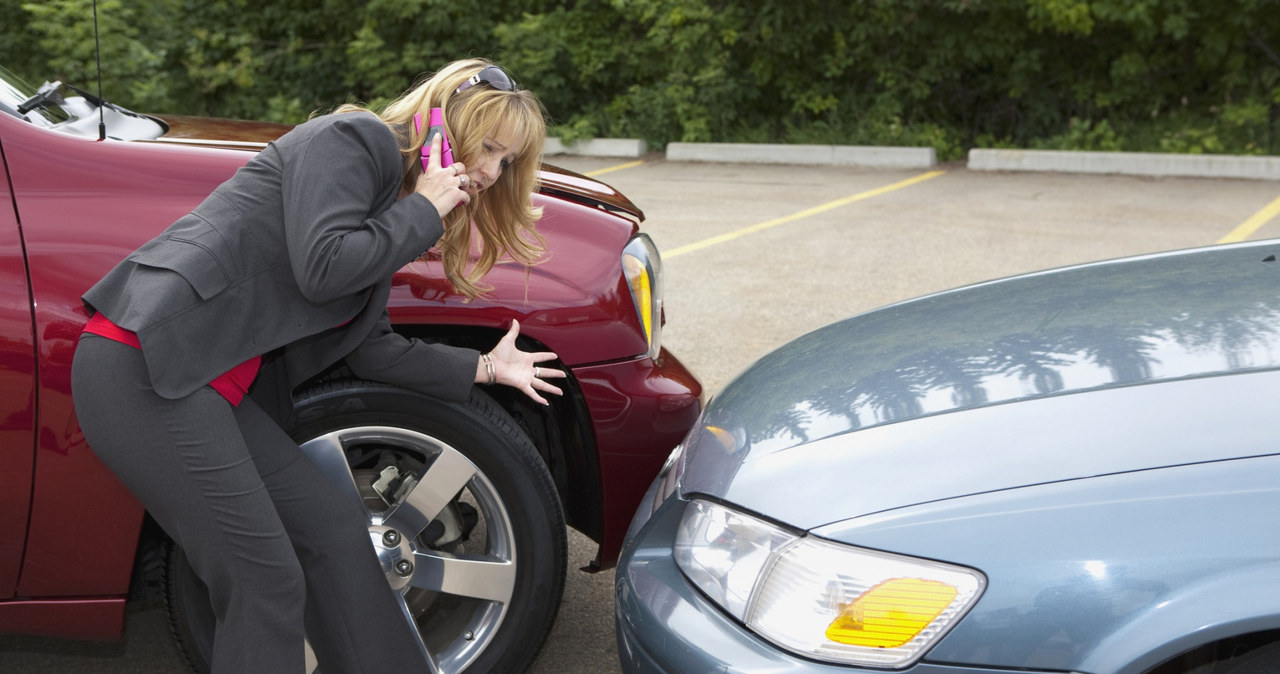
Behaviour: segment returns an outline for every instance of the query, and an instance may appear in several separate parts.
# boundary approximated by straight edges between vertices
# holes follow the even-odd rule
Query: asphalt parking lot
[[[1269,181],[1025,173],[986,173],[945,165],[929,170],[687,163],[669,162],[655,156],[641,161],[560,156],[551,162],[607,181],[636,202],[648,216],[644,226],[664,255],[667,324],[663,343],[699,376],[710,396],[753,360],[786,341],[839,318],[921,294],[1017,273],[1115,257],[1212,244],[1229,237],[1280,238],[1280,218],[1268,218],[1280,196],[1280,183]],[[0,672],[178,673],[186,671],[170,641],[162,609],[147,605],[131,612],[125,643],[108,645],[0,636]],[[589,575],[571,570],[559,619],[533,673],[619,672],[613,634],[612,572]],[[570,570],[585,565],[595,554],[588,540],[571,536]]]

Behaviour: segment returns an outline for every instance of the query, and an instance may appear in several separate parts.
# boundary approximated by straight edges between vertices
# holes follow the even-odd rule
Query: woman
[[[182,548],[208,589],[217,619],[212,661],[214,672],[299,672],[304,668],[304,637],[309,635],[324,672],[428,671],[414,633],[393,596],[371,547],[363,510],[340,496],[285,433],[292,388],[341,360],[359,377],[400,385],[447,400],[465,400],[473,383],[506,383],[545,405],[542,393],[561,394],[547,379],[565,374],[538,365],[555,354],[522,352],[515,347],[516,322],[490,353],[408,340],[392,332],[385,307],[394,272],[434,245],[441,251],[447,276],[458,291],[471,298],[485,291],[480,279],[501,255],[529,265],[542,252],[531,201],[545,133],[542,109],[531,93],[519,90],[500,67],[471,59],[448,65],[377,114],[351,105],[309,121],[273,142],[186,216],[121,262],[82,297],[91,317],[76,351],[72,377],[77,416],[90,445]],[[426,119],[432,107],[443,108],[457,163],[442,168],[439,136],[431,141],[428,162],[419,159],[426,131],[413,128],[414,114]],[[479,258],[471,264],[473,226],[478,235]]]

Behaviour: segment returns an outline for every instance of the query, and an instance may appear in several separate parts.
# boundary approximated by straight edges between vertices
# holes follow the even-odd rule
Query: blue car
[[[652,485],[630,527],[616,577],[616,628],[624,672],[799,672],[833,674],[885,670],[918,673],[1260,674],[1280,669],[1280,239],[1100,262],[988,282],[888,306],[814,331],[770,353],[745,370],[714,399]]]

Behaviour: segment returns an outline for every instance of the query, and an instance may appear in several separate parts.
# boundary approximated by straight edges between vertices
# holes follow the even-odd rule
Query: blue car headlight
[[[974,569],[859,548],[794,533],[763,520],[711,502],[695,499],[687,505],[676,537],[675,558],[680,570],[710,599],[762,637],[783,648],[804,656],[837,663],[882,667],[905,667],[915,662],[950,630],[977,601],[985,586],[985,577]]]

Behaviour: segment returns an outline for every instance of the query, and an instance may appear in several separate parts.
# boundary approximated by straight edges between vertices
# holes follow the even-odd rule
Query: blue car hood
[[[802,529],[867,514],[982,492],[1276,451],[1271,436],[1280,375],[1280,240],[1082,265],[980,284],[896,304],[824,327],[784,345],[746,369],[707,407],[701,425],[686,439],[681,482],[683,493],[710,495]]]

